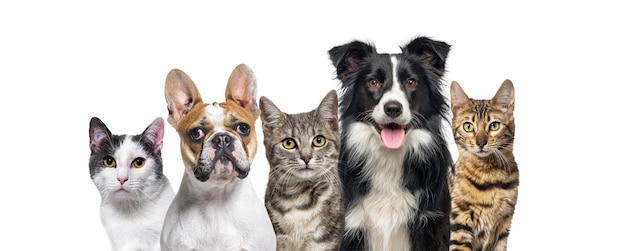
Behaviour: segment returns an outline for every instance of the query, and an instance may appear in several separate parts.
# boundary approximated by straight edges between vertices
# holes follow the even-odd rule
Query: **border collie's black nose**
[[[388,101],[384,106],[384,111],[386,115],[392,118],[395,118],[401,115],[402,113],[402,105],[400,102],[396,101]]]

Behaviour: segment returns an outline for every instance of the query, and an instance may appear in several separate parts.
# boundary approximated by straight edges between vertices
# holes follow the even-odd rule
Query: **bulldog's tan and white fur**
[[[250,179],[246,179],[257,150],[257,136],[255,130],[255,122],[260,113],[257,104],[257,90],[255,75],[248,66],[241,64],[236,67],[229,78],[225,94],[227,101],[220,103],[204,103],[195,84],[182,70],[174,69],[169,72],[165,85],[165,95],[169,112],[168,122],[177,130],[181,141],[180,147],[185,170],[179,190],[166,215],[161,238],[161,250],[276,250],[276,237],[266,209],[254,190]]]

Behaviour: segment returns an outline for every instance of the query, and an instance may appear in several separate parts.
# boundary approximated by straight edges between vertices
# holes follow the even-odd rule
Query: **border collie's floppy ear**
[[[375,48],[368,44],[355,40],[355,41],[342,45],[334,47],[328,51],[333,65],[336,69],[337,79],[343,80],[350,74],[355,72],[358,68],[361,61],[368,55],[376,52]]]
[[[403,53],[415,54],[421,57],[424,65],[432,69],[434,73],[440,76],[443,76],[445,72],[445,62],[449,52],[451,46],[444,42],[440,41],[433,40],[427,37],[418,37],[410,42],[404,47],[402,49]]]

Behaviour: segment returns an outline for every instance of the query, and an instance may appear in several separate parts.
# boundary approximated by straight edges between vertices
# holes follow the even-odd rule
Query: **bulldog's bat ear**
[[[185,114],[197,103],[202,103],[202,99],[196,86],[189,76],[181,70],[177,69],[172,69],[167,76],[165,84],[165,97],[167,104],[168,113],[169,115],[167,120],[172,126],[176,128],[178,123]]]
[[[257,83],[256,78],[252,70],[246,64],[239,64],[232,72],[229,78],[225,95],[227,100],[233,100],[252,114],[255,120],[259,117],[260,111],[257,102]]]

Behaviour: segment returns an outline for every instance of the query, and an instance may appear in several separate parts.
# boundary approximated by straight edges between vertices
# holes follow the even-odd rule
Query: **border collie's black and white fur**
[[[445,63],[450,46],[444,42],[433,40],[427,37],[418,37],[401,48],[401,54],[379,54],[373,45],[356,41],[332,48],[328,53],[336,70],[337,78],[341,81],[340,114],[342,136],[339,170],[345,193],[346,227],[341,250],[381,250],[388,251],[417,250],[421,251],[448,250],[450,229],[449,221],[450,197],[446,181],[446,173],[453,163],[443,132],[443,124],[447,119],[449,108],[444,95],[441,81],[445,70]]]

